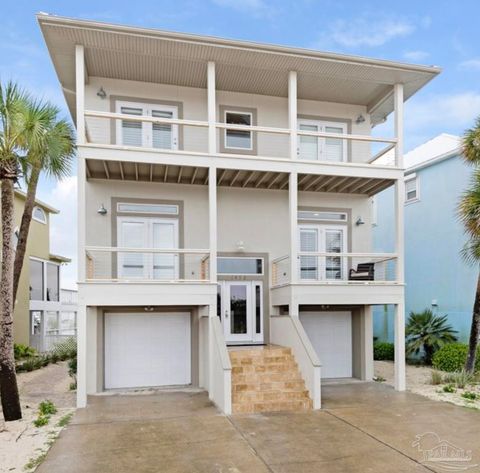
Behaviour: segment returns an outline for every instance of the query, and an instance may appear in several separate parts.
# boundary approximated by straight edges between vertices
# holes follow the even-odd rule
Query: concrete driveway
[[[323,388],[323,410],[315,412],[274,414],[225,417],[219,413],[203,392],[164,392],[153,394],[94,397],[88,408],[78,411],[72,422],[62,433],[37,472],[42,473],[126,472],[205,473],[237,473],[386,472],[418,472],[456,470],[480,471],[480,412],[430,400],[410,393],[398,393],[388,386],[375,383],[332,384]],[[438,458],[443,455],[443,461],[424,462],[422,448]],[[417,435],[421,437],[418,447],[411,446]]]

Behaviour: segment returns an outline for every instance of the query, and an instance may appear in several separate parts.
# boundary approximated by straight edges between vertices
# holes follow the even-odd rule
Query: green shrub
[[[480,398],[480,397],[477,393],[469,391],[465,391],[465,392],[461,394],[462,397],[470,401],[474,401]]]
[[[57,411],[57,409],[53,402],[49,400],[44,400],[46,401],[42,401],[39,405],[39,411],[40,415],[47,416],[55,414]]]
[[[443,378],[443,377],[442,373],[436,370],[432,370],[430,384],[435,385],[437,385],[442,384]]]
[[[15,360],[20,360],[20,359],[32,357],[36,355],[36,350],[33,348],[29,346],[22,344],[14,344],[14,354]]]
[[[434,368],[442,371],[451,372],[460,372],[464,367],[468,351],[468,347],[466,344],[456,343],[452,343],[444,346],[434,354],[432,362]],[[475,366],[475,371],[480,371],[480,346],[477,350],[477,354]]]
[[[39,415],[33,422],[34,426],[37,427],[41,427],[47,425],[49,422],[50,418],[49,416]]]
[[[386,342],[375,342],[373,347],[374,351],[374,360],[385,360],[394,361],[394,344]]]
[[[455,393],[456,391],[456,389],[454,385],[452,384],[448,384],[443,387],[443,392],[448,393]]]

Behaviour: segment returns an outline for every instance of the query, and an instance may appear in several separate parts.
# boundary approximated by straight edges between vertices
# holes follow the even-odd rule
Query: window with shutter
[[[318,230],[314,228],[300,228],[300,252],[317,252],[319,239]],[[318,279],[318,257],[314,256],[300,256],[300,275],[301,279]]]
[[[300,159],[339,162],[347,161],[347,146],[346,141],[340,138],[318,137],[299,134],[299,141],[298,154]],[[298,121],[298,129],[302,131],[331,133],[338,134],[347,134],[347,124],[343,123],[320,121],[300,118]]]

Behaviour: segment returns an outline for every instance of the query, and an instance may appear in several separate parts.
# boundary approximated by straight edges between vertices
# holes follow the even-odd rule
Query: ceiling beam
[[[138,164],[139,163],[135,162],[135,175],[137,182],[139,179]]]
[[[191,182],[189,183],[194,184],[196,176],[198,172],[198,167],[195,167],[192,175]]]
[[[267,187],[267,189],[270,189],[278,180],[283,174],[281,173],[277,173],[277,175],[272,179],[270,183]]]
[[[221,183],[227,171],[226,169],[223,169],[218,179],[217,184],[218,186],[222,184]],[[208,173],[207,171],[207,175],[208,177]]]
[[[153,164],[150,164],[150,182],[153,182]]]
[[[123,180],[125,180],[124,170],[123,165],[121,161],[119,161],[119,166],[121,178]]]
[[[391,181],[387,180],[382,180],[377,186],[366,192],[370,197],[371,197],[379,192],[383,191],[384,190],[392,185]]]
[[[356,188],[356,193],[360,193],[362,194],[366,192],[367,192],[374,187],[376,187],[380,180],[376,179],[369,179]]]
[[[299,179],[298,183],[298,187],[299,187],[307,180],[312,176],[308,174],[307,174],[305,175],[300,179]]]
[[[237,171],[233,177],[229,184],[230,187],[232,187],[236,181],[242,171],[241,170],[237,170]]]
[[[103,165],[105,173],[107,179],[110,179],[110,174],[107,163],[105,162],[107,161],[102,161],[103,163]]]
[[[326,177],[324,175],[320,175],[315,177],[314,177],[310,183],[305,186],[302,190],[305,191],[307,191],[314,186],[323,179]]]
[[[330,186],[326,186],[325,192],[331,192],[344,182],[351,178],[349,176],[345,176],[347,177],[340,178],[333,182]]]
[[[88,160],[85,160],[85,164],[86,174],[87,178],[91,178],[91,174],[90,170],[88,166]]]
[[[364,180],[364,178],[362,177],[358,177],[351,179],[344,184],[343,186],[339,186],[336,188],[336,192],[340,193],[345,192],[354,184],[360,181]]]
[[[255,188],[258,188],[263,182],[268,175],[272,173],[269,172],[264,172],[266,173],[263,173],[256,183],[255,186]]]
[[[168,172],[168,167],[170,166],[166,165],[165,164],[164,180],[164,182],[167,182]]]
[[[177,180],[177,183],[180,183],[181,181],[181,179],[183,171],[183,166],[180,166]]]
[[[321,182],[319,186],[317,186],[314,190],[317,192],[321,190],[323,191],[326,187],[327,186],[339,176],[329,176],[325,181]]]
[[[246,187],[252,178],[256,173],[256,171],[252,171],[247,177],[244,182],[243,181],[242,187]]]
[[[286,189],[289,183],[290,177],[288,176],[286,180],[279,188],[281,190],[285,189],[285,187]]]

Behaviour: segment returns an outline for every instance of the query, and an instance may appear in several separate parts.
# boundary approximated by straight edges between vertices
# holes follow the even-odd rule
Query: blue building
[[[418,147],[405,155],[405,257],[406,313],[422,311],[428,307],[440,315],[447,314],[451,325],[456,329],[460,340],[466,342],[469,336],[472,312],[479,267],[469,265],[462,259],[460,251],[466,240],[462,225],[458,220],[456,210],[460,196],[469,184],[472,169],[464,163],[460,155],[460,139],[455,136],[442,134]],[[394,209],[393,187],[375,196],[372,207],[373,217],[373,247],[375,252],[394,252]],[[380,340],[393,341],[393,310],[389,307],[376,306],[374,310],[374,335]]]

